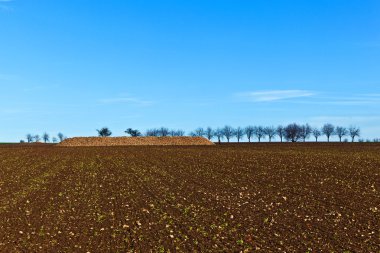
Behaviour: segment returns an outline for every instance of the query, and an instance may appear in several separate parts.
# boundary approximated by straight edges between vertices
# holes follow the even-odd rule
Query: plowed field
[[[222,145],[198,147],[83,147],[78,148],[50,146],[0,146],[0,252],[240,252],[380,252],[379,228],[380,212],[380,144],[340,144],[258,144]]]

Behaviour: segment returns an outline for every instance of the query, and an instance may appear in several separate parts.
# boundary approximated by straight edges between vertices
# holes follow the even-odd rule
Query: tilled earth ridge
[[[0,147],[0,252],[227,252],[379,252],[380,164],[380,145],[358,144],[317,144],[263,144],[241,145],[219,145],[207,147],[94,147],[89,148],[51,147]]]
[[[77,137],[66,139],[57,146],[116,146],[151,145],[156,145],[160,146],[165,145],[171,145],[175,146],[182,145],[214,145],[214,143],[202,137],[191,137],[186,136],[182,137]]]

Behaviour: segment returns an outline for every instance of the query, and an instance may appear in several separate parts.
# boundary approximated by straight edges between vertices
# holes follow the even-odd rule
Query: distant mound
[[[214,145],[214,143],[202,137],[77,137],[73,138],[69,138],[57,145],[60,146],[70,147],[81,146],[123,146],[146,145],[174,145],[172,146],[181,145]]]

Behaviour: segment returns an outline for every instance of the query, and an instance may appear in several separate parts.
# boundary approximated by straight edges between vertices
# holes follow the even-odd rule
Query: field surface
[[[222,145],[198,147],[70,147],[1,145],[0,150],[0,252],[241,252],[380,252],[379,224],[380,218],[380,144],[346,144],[260,144]]]

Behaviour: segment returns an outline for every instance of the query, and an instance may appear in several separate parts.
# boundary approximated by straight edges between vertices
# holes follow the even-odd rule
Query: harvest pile
[[[206,147],[176,146],[83,147],[78,148],[46,146],[26,147],[0,147],[0,252],[265,252],[380,252],[380,184],[380,144],[292,144],[218,145]]]
[[[73,147],[76,146],[123,146],[146,145],[175,145],[173,146],[182,145],[214,145],[214,143],[202,137],[77,137],[73,138],[69,138],[57,145],[59,146]]]

